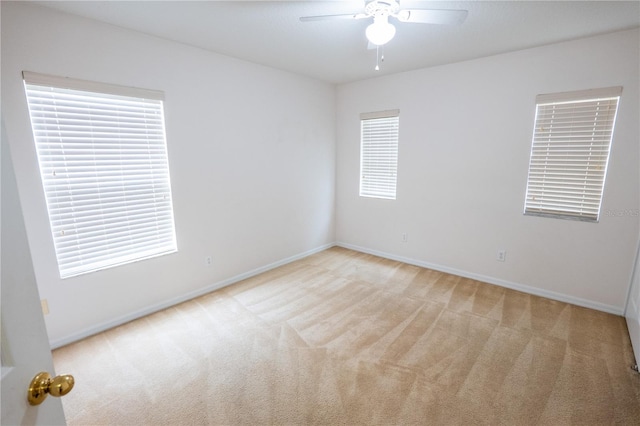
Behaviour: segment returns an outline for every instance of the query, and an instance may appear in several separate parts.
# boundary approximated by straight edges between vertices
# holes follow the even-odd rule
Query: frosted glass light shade
[[[366,36],[369,41],[373,44],[378,46],[383,45],[389,42],[395,35],[396,29],[393,25],[388,22],[388,16],[374,16],[374,22],[367,27],[366,32]]]

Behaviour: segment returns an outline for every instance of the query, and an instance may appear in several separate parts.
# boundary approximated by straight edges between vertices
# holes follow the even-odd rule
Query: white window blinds
[[[369,113],[361,114],[361,159],[360,196],[390,199],[396,199],[396,193],[398,153],[399,123],[399,110]]]
[[[605,178],[621,87],[608,88],[556,94],[541,95],[536,98],[536,113],[525,204],[525,214],[548,216],[589,221],[598,221]]]
[[[64,278],[149,257],[176,251],[176,243],[164,125],[162,93],[24,72],[25,88],[60,275]]]

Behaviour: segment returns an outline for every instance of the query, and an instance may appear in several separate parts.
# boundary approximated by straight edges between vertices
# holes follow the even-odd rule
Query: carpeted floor
[[[570,425],[640,425],[640,376],[631,371],[633,356],[624,318],[336,247],[204,296],[53,351],[57,373],[74,373],[77,387],[62,400],[69,425],[305,425],[309,424],[352,425],[449,425],[472,424],[501,425]]]

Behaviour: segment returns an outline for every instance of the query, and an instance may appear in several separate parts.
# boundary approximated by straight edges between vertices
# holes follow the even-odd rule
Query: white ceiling
[[[397,35],[385,48],[385,60],[380,71],[374,71],[376,59],[375,50],[368,50],[364,33],[369,20],[348,20],[300,22],[298,17],[314,15],[356,13],[364,10],[362,1],[71,1],[37,2],[48,7],[83,16],[253,62],[334,83],[343,83],[394,73],[460,61],[567,40],[632,28],[640,26],[640,1],[430,1],[400,0],[401,8],[465,9],[469,11],[467,19],[461,26],[396,23]]]

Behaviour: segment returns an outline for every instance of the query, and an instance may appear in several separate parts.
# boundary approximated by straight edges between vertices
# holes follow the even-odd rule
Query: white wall
[[[46,318],[49,334],[54,346],[222,284],[244,274],[279,263],[331,244],[334,240],[335,136],[335,91],[332,85],[74,16],[59,13],[31,4],[2,2],[2,113],[11,149],[41,298],[47,298],[51,313]],[[164,91],[166,124],[178,246],[178,253],[65,280],[59,279],[21,77],[23,70]],[[213,266],[205,266],[205,256],[213,256]]]
[[[638,31],[623,32],[334,87],[324,83],[29,4],[2,2],[2,117],[11,148],[40,295],[48,300],[51,312],[45,319],[54,346],[71,340],[331,244],[337,238],[342,244],[621,314],[629,284],[639,229],[638,216],[624,213],[639,209]],[[59,280],[20,73],[24,70],[165,91],[166,123],[179,252],[175,254],[65,280]],[[605,191],[601,222],[595,224],[522,216],[536,94],[614,85],[624,86]],[[400,108],[400,166],[397,201],[366,199],[358,197],[360,112]],[[495,262],[496,250],[507,249],[507,262]],[[211,255],[214,266],[205,267],[204,258]],[[401,233],[408,233],[408,242],[401,242]]]
[[[619,314],[623,312],[635,255],[639,223],[637,211],[639,207],[639,32],[634,30],[558,44],[339,86],[337,93],[337,168],[336,235],[340,244],[391,257]],[[600,223],[591,223],[526,216],[522,215],[525,193],[536,95],[619,85],[623,88],[606,182]],[[359,114],[365,112],[400,108],[399,163],[397,201],[362,198],[358,196],[359,172]],[[496,251],[507,249],[506,262],[496,262]],[[401,234],[408,233],[408,242],[402,243]]]

